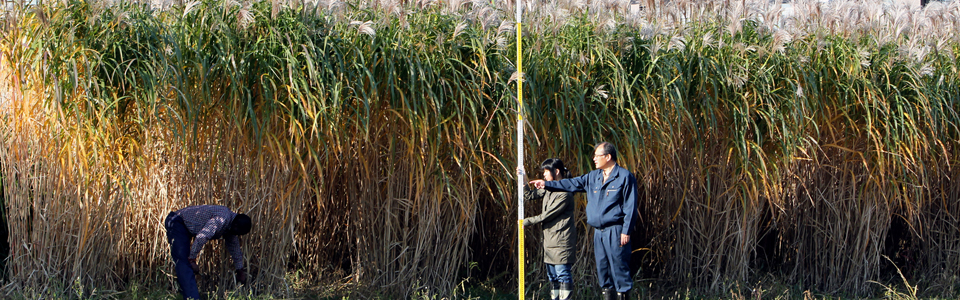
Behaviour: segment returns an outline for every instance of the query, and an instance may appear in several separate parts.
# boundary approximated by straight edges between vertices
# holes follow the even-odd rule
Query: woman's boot
[[[551,286],[550,299],[553,300],[557,300],[559,299],[559,295],[560,283],[557,281],[551,281]]]
[[[603,294],[603,299],[606,300],[616,300],[617,296],[617,294],[615,290],[611,288],[604,288],[602,292]]]
[[[569,300],[571,297],[573,285],[572,282],[561,282],[559,286],[559,297],[556,299],[563,300]]]

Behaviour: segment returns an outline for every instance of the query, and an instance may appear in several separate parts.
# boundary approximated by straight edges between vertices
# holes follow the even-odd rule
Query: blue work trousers
[[[632,278],[630,271],[631,243],[621,246],[620,243],[620,237],[622,230],[622,225],[614,225],[603,228],[595,228],[594,237],[595,254],[598,278],[601,288],[615,288],[617,292],[626,292],[632,289]]]
[[[189,231],[183,221],[182,217],[174,212],[171,212],[167,217],[164,223],[167,233],[167,239],[171,249],[171,255],[175,265],[175,270],[180,289],[184,299],[200,299],[198,287],[194,272],[190,265],[188,260],[193,236]]]
[[[572,282],[572,278],[570,272],[571,268],[571,264],[546,264],[548,273],[548,277],[551,282],[564,282],[568,283]]]

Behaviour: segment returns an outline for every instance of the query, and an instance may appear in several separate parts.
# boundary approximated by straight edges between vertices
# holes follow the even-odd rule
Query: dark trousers
[[[183,221],[182,217],[174,212],[171,212],[167,217],[164,223],[166,229],[168,242],[171,248],[171,255],[173,259],[178,282],[184,299],[200,299],[200,296],[194,272],[188,261],[192,239],[192,235],[187,228]]]
[[[615,288],[617,292],[628,292],[632,287],[632,280],[630,272],[631,242],[623,246],[620,245],[621,225],[614,225],[601,229],[595,227],[594,238],[595,254],[598,278],[601,288]]]

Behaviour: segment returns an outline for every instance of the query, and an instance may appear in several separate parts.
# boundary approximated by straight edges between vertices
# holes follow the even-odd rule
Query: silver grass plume
[[[237,16],[238,28],[245,29],[251,24],[255,21],[255,17],[251,10],[251,5],[252,5],[249,1],[243,4],[239,10],[238,9]]]
[[[468,23],[464,21],[459,22],[457,25],[450,40],[456,39],[459,35],[463,33],[464,29],[468,26]]]
[[[372,38],[376,38],[376,30],[372,27],[373,23],[372,21],[352,21],[348,24],[351,26],[356,26],[359,33],[368,35]]]
[[[864,68],[870,67],[871,63],[870,59],[871,55],[872,54],[868,51],[861,48],[857,51],[859,58],[860,66]]]
[[[734,72],[730,72],[726,78],[725,78],[727,83],[737,88],[742,88],[745,84],[748,79],[747,71],[745,67],[739,65]]]
[[[521,74],[515,70],[514,70],[508,80],[508,84],[511,83],[512,83],[517,80],[523,76],[523,74]]]
[[[185,17],[197,9],[202,3],[199,1],[192,1],[185,4],[183,13],[183,17]]]
[[[508,45],[508,39],[505,37],[501,36],[496,38],[496,43],[499,49],[506,49]]]
[[[931,63],[924,63],[917,71],[917,76],[920,77],[928,77],[932,76],[934,72],[934,68],[929,64]]]
[[[607,99],[609,98],[609,94],[608,91],[604,90],[605,86],[606,85],[600,85],[594,89],[595,95],[603,99]]]
[[[500,25],[498,27],[498,35],[501,35],[505,33],[509,34],[511,32],[515,31],[515,24],[513,21],[504,19],[506,20],[501,21]]]
[[[606,20],[603,25],[603,28],[609,31],[612,31],[617,28],[618,24],[618,22],[611,16],[606,19]]]
[[[478,13],[480,14],[482,25],[485,29],[490,27],[499,22],[503,19],[503,17],[500,12],[500,11],[489,5],[481,5]]]
[[[713,48],[717,48],[716,42],[714,39],[712,30],[708,32],[703,35],[702,40],[702,42],[705,46]]]
[[[681,35],[676,35],[671,38],[669,43],[668,44],[668,50],[676,50],[681,52],[685,50],[686,44],[686,39]]]
[[[663,45],[659,38],[656,38],[651,40],[649,44],[645,46],[648,50],[650,54],[651,58],[656,58],[658,54]]]
[[[432,6],[436,3],[436,0],[418,0],[416,3],[417,7],[422,10],[428,8]]]
[[[781,54],[785,54],[785,45],[791,42],[793,38],[789,32],[785,30],[778,30],[773,34],[772,46],[772,50],[777,52]]]
[[[443,14],[450,15],[456,15],[460,12],[462,12],[464,7],[469,5],[471,2],[471,0],[446,0],[444,5],[442,9]]]
[[[763,18],[762,23],[766,24],[766,28],[771,29],[777,28],[781,27],[781,23],[782,7],[779,5],[768,5],[767,8],[763,14]]]
[[[661,34],[662,30],[660,24],[656,23],[645,26],[640,30],[640,35],[642,39],[647,40],[653,39],[655,37],[660,34]]]

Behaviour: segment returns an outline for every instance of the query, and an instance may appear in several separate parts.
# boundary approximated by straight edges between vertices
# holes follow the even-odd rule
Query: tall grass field
[[[209,243],[200,260],[202,288],[216,298],[237,294],[295,298],[306,290],[344,289],[389,297],[464,298],[465,285],[484,286],[494,294],[517,294],[516,147],[524,146],[528,171],[550,157],[563,158],[576,176],[591,171],[593,145],[608,140],[620,149],[620,164],[638,176],[640,221],[633,238],[636,296],[651,296],[654,291],[694,291],[708,297],[736,296],[770,280],[806,293],[844,297],[960,297],[960,166],[960,1],[930,3],[923,7],[902,7],[887,1],[797,1],[786,10],[781,1],[540,0],[523,2],[523,74],[517,74],[515,2],[480,0],[272,0],[221,0],[150,2],[93,0],[47,0],[28,3],[5,1],[0,16],[0,214],[6,239],[0,297],[49,298],[123,298],[131,288],[177,292],[162,220],[169,212],[189,205],[220,204],[251,216],[255,226],[242,242],[252,277],[250,285],[237,286],[221,242]],[[591,234],[584,215],[585,198],[577,196],[577,224],[582,233],[573,274],[581,297],[597,297]],[[544,277],[539,226],[526,229],[527,297],[539,299]],[[517,79],[524,80],[525,140],[519,146],[516,139]],[[528,215],[539,213],[539,201],[525,206]]]

